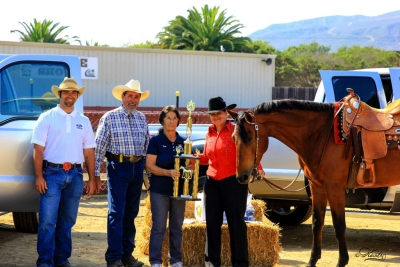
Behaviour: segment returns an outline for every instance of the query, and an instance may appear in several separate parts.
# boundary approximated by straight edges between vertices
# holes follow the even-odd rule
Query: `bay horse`
[[[263,103],[247,111],[237,113],[233,111],[228,111],[236,123],[234,132],[232,136],[236,145],[237,167],[236,178],[241,183],[248,183],[252,175],[254,165],[258,163],[268,148],[268,137],[276,138],[293,150],[298,155],[298,159],[305,176],[310,182],[313,215],[312,216],[312,230],[313,238],[310,257],[307,267],[314,267],[321,257],[322,231],[324,224],[326,208],[329,201],[332,218],[339,249],[339,258],[336,267],[343,267],[348,264],[349,258],[346,242],[345,201],[345,193],[352,156],[345,159],[344,155],[345,145],[335,145],[333,127],[334,103],[321,103],[298,100],[277,100]],[[376,177],[378,177],[373,187],[382,187],[395,185],[400,183],[400,177],[392,174],[400,173],[400,149],[388,150],[386,157],[374,161]],[[353,153],[353,148],[350,148],[350,153]]]

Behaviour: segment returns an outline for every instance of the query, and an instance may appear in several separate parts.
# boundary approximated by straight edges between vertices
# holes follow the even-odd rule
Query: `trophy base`
[[[171,196],[169,196],[171,199],[185,201],[199,201],[202,199],[196,198],[192,198],[192,196],[182,195],[177,197]]]

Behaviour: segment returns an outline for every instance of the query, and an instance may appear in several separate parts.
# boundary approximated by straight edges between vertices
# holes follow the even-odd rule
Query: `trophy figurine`
[[[186,132],[187,138],[184,142],[184,150],[182,155],[179,148],[176,149],[175,164],[174,166],[175,170],[180,171],[182,170],[182,177],[174,180],[173,194],[173,198],[184,200],[201,200],[197,198],[198,189],[199,169],[200,158],[197,156],[200,152],[196,148],[196,156],[193,156],[192,151],[192,142],[190,138],[192,134],[192,120],[191,115],[195,108],[195,103],[192,101],[188,102],[186,107],[189,112],[187,122]],[[180,197],[178,191],[179,189],[179,180],[184,178],[183,193]],[[193,186],[192,193],[193,194],[189,195],[189,183],[193,178]],[[193,170],[187,167],[191,164],[192,160],[194,160],[194,166]],[[185,159],[185,166],[180,166],[181,159]]]
[[[189,180],[192,179],[193,174],[193,170],[189,169],[187,169],[183,166],[181,166],[180,169],[183,170],[182,178],[185,180],[184,183],[183,191],[183,195],[180,196],[183,198],[189,196]]]

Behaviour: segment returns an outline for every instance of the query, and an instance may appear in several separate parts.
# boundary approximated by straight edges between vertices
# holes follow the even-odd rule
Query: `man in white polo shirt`
[[[39,256],[36,263],[38,267],[71,267],[68,259],[71,255],[72,247],[71,229],[76,221],[79,203],[83,190],[83,172],[82,168],[83,156],[87,168],[89,179],[86,192],[88,196],[99,192],[101,185],[100,180],[95,178],[94,173],[95,162],[94,157],[94,149],[96,145],[90,120],[85,116],[74,109],[74,104],[84,91],[85,87],[79,88],[75,79],[66,77],[60,86],[52,86],[52,92],[60,99],[60,103],[55,107],[41,114],[35,125],[31,142],[34,144],[33,158],[36,179],[35,186],[40,195],[39,222],[37,244],[37,249]]]

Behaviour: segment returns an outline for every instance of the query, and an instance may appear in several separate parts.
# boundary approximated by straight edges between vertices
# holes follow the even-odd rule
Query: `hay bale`
[[[276,265],[279,261],[279,254],[282,250],[280,243],[280,230],[279,226],[273,224],[265,217],[263,217],[262,222],[258,224],[259,223],[248,223],[247,226],[248,239],[249,257],[249,262],[251,266],[272,266]]]
[[[249,254],[249,262],[250,266],[273,266],[278,263],[279,253],[283,250],[279,243],[280,233],[280,229],[277,225],[273,225],[270,221],[266,219],[264,215],[265,207],[265,202],[261,200],[251,200],[255,211],[253,216],[257,219],[261,217],[260,222],[247,223],[247,227]],[[182,262],[184,266],[199,265],[204,265],[204,254],[206,231],[206,225],[202,222],[197,222],[193,224],[184,224],[182,228],[183,230],[183,240],[181,249],[183,254]],[[231,266],[230,241],[228,227],[225,223],[222,227],[221,262],[222,265]],[[149,224],[146,218],[146,227],[142,230],[142,234],[137,243],[138,250],[145,254],[148,254],[149,239],[151,228],[151,221]],[[164,266],[168,266],[169,239],[167,231],[164,237],[162,248],[162,258]],[[185,218],[192,218],[194,204],[193,201],[187,201],[186,205],[187,213],[185,211]],[[146,206],[145,217],[151,220],[150,201],[146,200]]]
[[[254,208],[254,213],[253,215],[256,221],[263,221],[264,215],[266,209],[266,205],[265,201],[261,200],[252,199],[251,203]]]
[[[144,225],[141,231],[141,235],[137,235],[136,237],[135,244],[137,249],[141,252],[146,255],[149,255],[149,245],[150,237],[151,227]]]
[[[186,201],[186,205],[185,209],[184,218],[191,219],[195,219],[195,215],[194,211],[195,205],[195,201]]]

